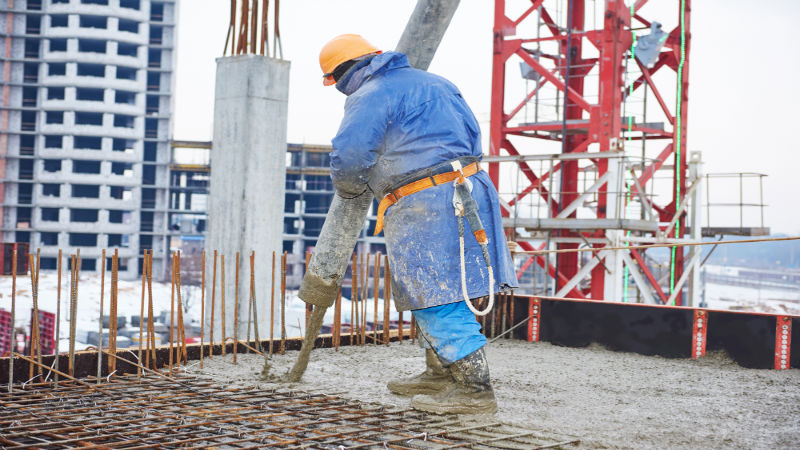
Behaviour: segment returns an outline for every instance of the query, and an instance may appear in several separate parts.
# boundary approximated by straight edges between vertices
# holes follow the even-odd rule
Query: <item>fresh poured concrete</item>
[[[501,421],[537,431],[556,440],[582,439],[577,449],[710,449],[714,448],[769,449],[799,448],[800,442],[800,370],[743,369],[721,353],[712,353],[698,360],[666,358],[610,351],[596,345],[585,348],[559,347],[551,344],[501,340],[487,347],[491,376],[499,405],[497,416],[479,419]],[[310,364],[300,383],[284,385],[295,389],[337,393],[351,399],[408,408],[410,398],[393,395],[386,387],[386,382],[395,377],[410,376],[422,371],[424,364],[423,352],[417,345],[405,342],[387,346],[341,347],[338,352],[331,349],[317,349],[312,352]],[[241,354],[235,367],[229,355],[205,360],[205,369],[199,372],[196,366],[189,370],[229,386],[261,386],[267,390],[277,385],[259,380],[264,361],[262,356]],[[284,375],[297,357],[297,351],[273,356],[270,374]]]
[[[250,253],[255,250],[255,294],[258,301],[269,295],[268,288],[271,284],[272,252],[276,252],[276,262],[279,267],[283,230],[289,72],[290,62],[257,55],[241,55],[217,59],[213,143],[211,155],[211,172],[209,204],[209,227],[206,240],[207,294],[205,321],[210,321],[212,271],[214,266],[213,251],[218,250],[215,303],[215,340],[220,336],[220,319],[222,254],[225,256],[225,318],[226,336],[233,336],[236,287],[236,253],[239,252],[239,313],[240,323],[247,317],[250,288]],[[268,324],[262,320],[259,324],[260,334],[266,335]],[[243,337],[247,330],[240,326],[239,335]]]

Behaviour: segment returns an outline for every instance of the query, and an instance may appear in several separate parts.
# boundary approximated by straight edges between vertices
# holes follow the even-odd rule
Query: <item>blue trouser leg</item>
[[[442,362],[445,366],[450,365],[484,346],[487,340],[480,332],[480,325],[464,301],[411,311],[423,337],[435,351]]]

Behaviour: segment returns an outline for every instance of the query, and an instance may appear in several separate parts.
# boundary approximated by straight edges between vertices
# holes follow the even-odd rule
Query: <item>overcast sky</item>
[[[800,21],[800,3],[792,0],[772,0],[767,7],[757,7],[747,0],[705,0],[693,2],[691,25],[692,36],[688,138],[689,150],[702,150],[706,172],[758,172],[767,174],[764,185],[766,225],[774,232],[800,234],[800,217],[795,199],[800,195],[800,153],[795,141],[800,119],[796,104],[800,99],[800,84],[795,81],[800,70],[800,53],[792,46],[797,42],[795,28]],[[281,2],[281,29],[284,57],[291,62],[288,129],[289,143],[329,144],[341,119],[344,96],[333,88],[323,88],[317,59],[320,47],[331,37],[344,33],[360,33],[380,48],[393,49],[416,2],[412,0],[295,0]],[[212,140],[215,59],[222,54],[229,16],[227,0],[182,0],[179,12],[175,95],[174,138],[190,140]],[[490,0],[463,0],[429,70],[455,82],[484,128],[488,126],[490,100],[493,4]],[[665,29],[673,19],[675,0],[650,0],[648,17],[664,16]],[[758,191],[745,192],[746,202]],[[759,212],[755,209],[745,212],[752,217]],[[588,10],[595,2],[586,0]],[[605,2],[597,0],[597,9]]]

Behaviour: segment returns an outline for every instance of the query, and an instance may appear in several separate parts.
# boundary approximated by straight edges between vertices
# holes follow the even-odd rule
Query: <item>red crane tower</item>
[[[585,0],[495,0],[489,173],[501,194],[506,226],[524,250],[538,250],[533,241],[545,241],[548,248],[560,250],[591,247],[593,251],[533,255],[521,266],[520,275],[533,263],[545,270],[551,281],[551,295],[584,299],[627,301],[630,278],[639,298],[649,302],[682,305],[681,288],[697,282],[689,273],[700,253],[683,247],[669,247],[668,273],[660,280],[646,263],[644,253],[636,250],[604,250],[641,243],[662,242],[675,243],[687,240],[687,216],[701,184],[691,164],[699,164],[699,154],[686,154],[691,0],[672,0],[669,17],[645,17],[640,13],[648,0],[589,2]],[[509,195],[507,186],[516,176],[526,182]],[[517,83],[525,82],[524,95],[516,96]],[[522,78],[510,69],[514,63],[521,65]],[[700,239],[698,222],[690,239]],[[656,18],[672,25],[663,31]],[[514,171],[500,162],[510,162]],[[554,149],[548,156],[541,150]]]

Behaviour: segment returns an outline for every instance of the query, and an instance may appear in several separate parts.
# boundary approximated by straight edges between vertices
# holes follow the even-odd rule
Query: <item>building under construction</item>
[[[0,143],[0,190],[3,242],[22,242],[41,249],[43,268],[54,271],[59,249],[82,250],[85,270],[100,271],[102,248],[118,248],[123,277],[135,278],[142,249],[157,249],[159,269],[168,252],[162,227],[168,176],[167,169],[171,128],[176,9],[176,1],[104,0],[90,1],[11,0],[4,2],[2,28],[5,42],[2,111],[2,137]]]
[[[373,236],[375,201],[363,223],[337,297],[316,340],[308,317],[321,306],[303,310],[304,317],[287,316],[294,292],[307,272],[335,194],[329,171],[330,147],[286,144],[288,65],[281,49],[278,3],[233,0],[224,57],[218,60],[213,142],[171,141],[164,209],[156,209],[163,247],[140,245],[136,267],[121,262],[130,255],[108,244],[109,265],[100,265],[100,310],[85,307],[88,264],[96,255],[71,245],[56,253],[57,285],[39,283],[51,253],[9,242],[11,288],[0,309],[0,412],[0,443],[7,448],[506,448],[794,448],[800,440],[800,353],[799,314],[712,310],[702,303],[704,249],[759,242],[786,243],[800,238],[770,236],[763,217],[764,201],[715,202],[708,195],[718,178],[761,186],[762,173],[714,174],[689,147],[689,73],[692,43],[692,1],[494,0],[494,16],[483,25],[492,44],[491,123],[484,164],[499,193],[503,220],[520,288],[498,294],[490,313],[478,318],[487,347],[500,412],[489,416],[439,416],[412,410],[408,399],[388,393],[385,382],[421,367],[419,332],[413,318],[393,310],[392,273],[381,236]],[[397,47],[426,69],[459,1],[420,0]],[[50,7],[109,8],[109,16],[122,16],[123,4],[157,12],[156,0],[51,0],[29,15],[34,0],[18,0],[3,10],[5,17],[46,17]],[[314,348],[306,374],[298,383],[284,375],[304,343],[286,334],[294,324]],[[97,341],[91,349],[76,349],[76,324],[84,313],[96,315]],[[136,329],[128,329],[132,346],[119,345],[119,309],[124,302],[136,304]],[[156,314],[153,285],[168,279],[170,313]],[[186,317],[190,282],[200,297],[197,336]],[[31,298],[29,324],[20,328],[20,317],[29,317],[18,305],[21,297]],[[57,296],[56,312],[40,310],[39,301]],[[667,3],[669,14],[654,15],[654,3]],[[60,336],[67,336],[69,351],[55,351]],[[16,135],[3,120],[3,143]],[[721,220],[711,214],[720,207],[732,210]],[[769,275],[772,283],[792,283],[791,279]],[[123,284],[124,274],[132,274],[135,284]]]
[[[287,148],[288,155],[286,171],[282,251],[286,251],[288,260],[287,287],[295,290],[301,283],[306,253],[313,251],[335,192],[330,176],[330,146],[288,143]],[[208,220],[208,203],[211,142],[172,141],[172,161],[170,165],[169,208],[167,220],[170,249],[186,248],[185,242],[204,242]],[[374,236],[376,203],[368,216],[357,245],[358,253],[385,251],[383,236]]]

